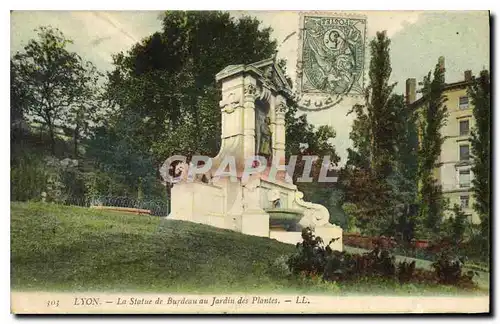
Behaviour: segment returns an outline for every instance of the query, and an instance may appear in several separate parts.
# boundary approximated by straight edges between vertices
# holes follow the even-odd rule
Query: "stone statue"
[[[264,122],[261,122],[259,126],[260,134],[260,142],[258,148],[259,148],[257,154],[269,158],[272,154],[272,135],[270,127],[270,119],[269,117],[265,117]]]

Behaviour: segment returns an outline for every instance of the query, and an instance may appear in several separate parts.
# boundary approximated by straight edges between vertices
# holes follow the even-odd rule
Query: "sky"
[[[391,58],[392,68],[391,81],[398,83],[395,89],[396,93],[404,93],[406,78],[422,79],[436,64],[439,56],[445,57],[447,83],[463,80],[463,71],[470,70],[476,75],[484,68],[489,69],[490,54],[489,23],[488,11],[386,11],[348,12],[344,11],[335,13],[342,15],[354,14],[366,16],[367,22],[367,41],[371,40],[378,31],[386,30],[391,40]],[[143,38],[161,29],[161,23],[158,18],[161,12],[157,11],[13,11],[11,15],[11,54],[22,49],[30,39],[36,37],[34,29],[45,24],[58,28],[70,39],[74,41],[70,49],[77,52],[85,59],[91,61],[102,71],[112,69],[112,55],[128,49]],[[353,115],[345,116],[354,103],[361,103],[361,98],[348,97],[338,106],[319,112],[307,112],[309,121],[316,125],[328,124],[335,128],[337,135],[333,142],[341,158],[341,166],[346,162],[347,148],[351,145],[349,134],[353,119]],[[289,35],[299,30],[299,11],[232,11],[233,16],[251,15],[262,21],[262,27],[270,26],[273,30],[272,36],[280,43]],[[295,68],[298,51],[298,32],[279,47],[278,57],[287,59],[287,73],[295,82]]]

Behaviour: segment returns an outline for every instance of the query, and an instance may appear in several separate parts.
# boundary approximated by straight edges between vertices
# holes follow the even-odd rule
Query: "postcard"
[[[490,313],[491,177],[490,13],[485,11],[12,11],[10,64],[11,166],[11,312],[15,314],[476,314]]]

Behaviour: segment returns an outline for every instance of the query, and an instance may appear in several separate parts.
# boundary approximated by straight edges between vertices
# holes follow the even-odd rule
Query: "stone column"
[[[287,110],[286,101],[282,96],[277,96],[275,102],[276,102],[275,109],[275,114],[276,118],[275,121],[276,125],[275,130],[275,138],[273,150],[273,160],[281,164],[285,164],[285,138],[286,134],[285,129],[285,114]]]
[[[243,134],[242,129],[242,120],[241,116],[243,108],[243,77],[236,77],[223,83],[222,88],[222,99],[219,103],[222,114],[222,131],[221,138],[225,139]]]
[[[244,95],[243,108],[244,106],[243,123],[243,133],[244,137],[243,150],[243,159],[255,155],[255,144],[256,146],[255,129],[256,125],[255,120],[255,103],[257,90],[254,79],[247,77],[245,80]]]

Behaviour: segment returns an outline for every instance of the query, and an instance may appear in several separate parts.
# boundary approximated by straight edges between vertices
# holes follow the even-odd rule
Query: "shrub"
[[[416,269],[416,261],[404,261],[396,263],[395,258],[388,249],[393,247],[393,240],[382,238],[374,241],[375,248],[371,251],[363,254],[350,254],[345,252],[333,251],[328,245],[324,245],[322,239],[316,235],[307,227],[302,233],[303,242],[296,244],[297,251],[289,257],[286,263],[291,273],[302,278],[316,279],[320,278],[324,281],[335,282],[355,281],[371,279],[379,279],[393,281],[397,280],[401,284],[412,282],[436,284],[449,284],[467,287],[474,287],[475,285],[472,279],[475,274],[470,270],[466,275],[461,272],[463,261],[448,254],[443,254],[440,259],[433,264],[434,271],[421,269]]]
[[[326,263],[326,256],[332,252],[330,246],[324,246],[323,241],[320,237],[315,236],[313,232],[310,228],[304,228],[302,231],[302,236],[303,242],[296,244],[297,252],[288,259],[287,263],[292,273],[297,274],[303,274],[306,276],[312,276],[320,274],[323,274]]]
[[[23,152],[11,162],[11,201],[17,201],[40,200],[42,196],[42,192],[46,190],[47,179],[46,168],[43,158],[35,154]]]
[[[490,243],[487,236],[481,235],[481,233],[477,233],[471,236],[469,241],[462,245],[462,252],[467,256],[469,261],[472,260],[477,263],[483,264],[485,266],[489,264],[490,260],[489,250],[490,248]]]
[[[268,273],[273,276],[277,278],[284,278],[290,276],[291,273],[287,263],[288,257],[283,255],[277,258],[273,261],[271,263],[268,269]]]
[[[401,284],[410,282],[414,275],[416,263],[415,261],[409,262],[408,263],[406,260],[399,263],[398,262],[398,267],[397,274],[398,280]]]
[[[47,202],[66,203],[69,198],[83,198],[85,189],[83,176],[78,167],[79,161],[67,158],[60,160],[54,157],[45,157],[46,164],[47,184],[45,189]]]
[[[453,256],[448,252],[443,252],[439,257],[432,265],[435,271],[435,274],[438,282],[442,284],[455,285],[473,285],[472,279],[477,273],[469,270],[466,274],[462,274],[462,268],[464,264],[464,259],[459,257]]]
[[[388,250],[376,248],[371,254],[374,261],[374,271],[376,275],[386,278],[392,278],[396,273],[395,256],[392,255]]]
[[[390,254],[389,251],[378,246],[371,252],[359,255],[352,255],[345,252],[333,251],[329,246],[329,244],[325,246],[321,238],[314,235],[311,229],[307,228],[302,231],[303,242],[297,244],[297,252],[288,259],[287,264],[291,272],[295,274],[300,274],[308,277],[319,276],[328,281],[341,281],[352,280],[361,277],[374,277],[393,278],[396,272],[395,257]]]
[[[441,231],[441,237],[443,237],[449,241],[454,245],[458,245],[464,240],[466,232],[468,228],[467,221],[467,216],[460,206],[456,203],[452,209],[452,213],[451,217],[447,218],[443,223]]]

